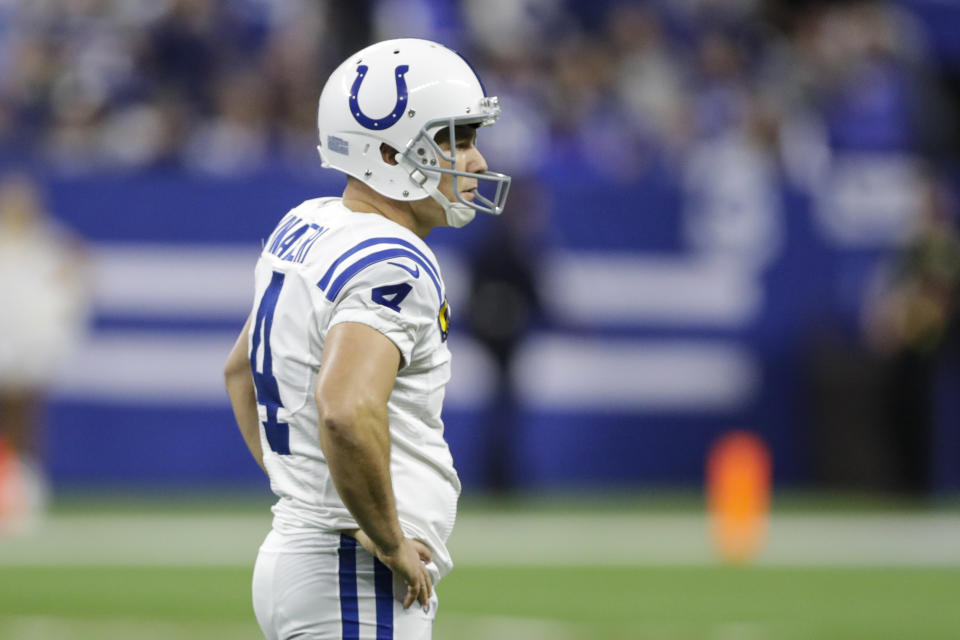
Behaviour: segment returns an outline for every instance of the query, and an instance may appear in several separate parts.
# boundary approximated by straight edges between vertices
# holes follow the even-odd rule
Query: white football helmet
[[[392,200],[411,201],[431,197],[443,206],[449,226],[460,227],[471,221],[477,211],[498,215],[503,212],[511,177],[493,172],[476,173],[456,170],[454,126],[467,124],[492,125],[500,114],[498,98],[487,96],[477,74],[462,56],[438,43],[419,39],[395,39],[374,44],[351,56],[332,73],[321,94],[318,111],[319,151],[323,166],[349,174]],[[484,197],[478,189],[472,202],[462,196],[457,181],[461,176],[496,185],[493,198]],[[452,202],[437,190],[442,174],[451,174],[457,202]],[[445,153],[433,138],[442,127],[449,128],[450,152]],[[382,142],[397,150],[397,166],[384,162],[380,150]],[[449,163],[451,168],[441,168],[440,158]]]

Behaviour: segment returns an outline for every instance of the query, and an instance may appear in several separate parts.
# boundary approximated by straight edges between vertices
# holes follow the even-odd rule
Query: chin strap
[[[430,191],[430,196],[441,205],[445,213],[447,223],[450,227],[459,228],[464,226],[471,222],[476,216],[476,209],[462,203],[452,203],[441,193],[436,188]]]
[[[452,202],[435,187],[429,191],[429,195],[443,208],[448,226],[455,228],[459,228],[468,224],[475,218],[477,211],[475,208],[461,202]],[[409,174],[410,179],[422,189],[428,178],[419,167],[414,166],[413,170]],[[454,178],[454,189],[457,186],[456,175]]]

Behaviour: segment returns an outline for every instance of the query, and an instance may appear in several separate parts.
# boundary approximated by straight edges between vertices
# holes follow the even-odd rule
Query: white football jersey
[[[273,508],[275,531],[306,541],[312,532],[350,529],[358,526],[339,496],[329,472],[319,440],[314,390],[328,331],[340,322],[357,322],[371,326],[395,343],[403,357],[388,404],[391,451],[390,469],[400,523],[406,536],[424,540],[431,548],[440,578],[453,567],[445,544],[454,524],[460,485],[443,432],[441,412],[445,386],[450,376],[450,354],[445,340],[449,318],[444,286],[434,254],[416,234],[378,214],[353,212],[344,207],[340,198],[308,200],[288,213],[267,240],[255,270],[255,296],[249,346],[257,395],[264,462],[273,492],[280,498]]]

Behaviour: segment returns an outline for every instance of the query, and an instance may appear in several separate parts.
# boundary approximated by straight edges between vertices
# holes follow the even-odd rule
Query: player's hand
[[[432,594],[432,584],[426,566],[432,559],[432,555],[428,547],[416,539],[405,538],[393,553],[387,554],[377,547],[365,532],[359,530],[353,535],[365,550],[374,555],[397,575],[401,577],[407,586],[407,592],[403,601],[403,607],[408,608],[416,601],[426,607]]]

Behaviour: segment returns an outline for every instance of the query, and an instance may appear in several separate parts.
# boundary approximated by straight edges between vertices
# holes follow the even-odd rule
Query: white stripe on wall
[[[758,384],[756,365],[749,352],[732,342],[698,341],[584,339],[552,334],[532,338],[519,353],[516,369],[518,388],[526,402],[540,408],[694,411],[740,407],[752,397]],[[652,322],[664,326],[734,327],[753,319],[763,299],[755,273],[734,263],[690,259],[589,253],[557,253],[544,262],[544,299],[557,317],[588,327],[620,326],[641,327]],[[205,319],[237,319],[237,327],[250,308],[258,247],[111,244],[94,247],[95,303],[99,314],[148,320],[169,317]],[[63,368],[57,388],[61,395],[105,402],[161,402],[217,405],[226,403],[220,371],[236,336],[232,332],[136,331],[103,329],[88,337]],[[451,336],[454,375],[447,392],[448,407],[475,407],[485,402],[493,393],[495,369],[489,356],[479,344],[457,332]],[[444,250],[441,261],[454,304],[454,324],[461,322],[469,276],[464,256]]]
[[[222,370],[228,353],[236,338],[236,334],[145,331],[141,332],[124,331],[92,336],[75,350],[61,369],[56,386],[57,395],[97,402],[155,403],[178,403],[196,405],[227,405],[227,397],[224,390]]]
[[[742,261],[691,257],[662,257],[632,254],[558,252],[549,257],[544,266],[544,301],[554,316],[583,325],[646,324],[658,323],[671,326],[736,328],[745,325],[757,316],[764,299],[758,272]]]
[[[588,252],[558,252],[548,255],[541,266],[544,305],[554,317],[583,326],[658,326],[736,328],[755,319],[764,299],[756,270],[738,261]],[[245,317],[252,305],[253,269],[260,249],[256,246],[240,247],[122,244],[98,244],[92,252],[95,278],[94,303],[101,314],[140,317]],[[452,250],[437,251],[454,314],[464,312],[470,283],[467,258]]]
[[[515,375],[522,399],[536,408],[563,410],[649,410],[690,411],[735,408],[750,400],[756,389],[758,372],[748,353],[733,345],[711,342],[606,341],[595,339],[572,339],[562,336],[534,337],[519,351]],[[59,396],[96,402],[146,404],[227,405],[222,379],[222,367],[236,337],[233,333],[120,332],[93,336],[76,350],[62,368],[55,390]],[[491,358],[479,344],[465,335],[452,338],[453,377],[447,388],[447,405],[452,408],[472,408],[483,404],[493,395],[495,370]]]
[[[219,406],[226,406],[228,401],[224,390],[222,371],[228,353],[237,337],[232,333],[197,333],[162,331],[123,331],[91,336],[72,353],[60,369],[55,388],[57,396],[94,402],[146,404],[152,403]],[[485,402],[494,391],[494,366],[490,357],[480,345],[468,338],[451,338],[451,348],[454,353],[454,375],[446,390],[446,398],[451,406],[470,407]]]
[[[98,244],[92,252],[94,275],[94,305],[102,313],[140,317],[161,316],[231,316],[245,318],[252,305],[254,267],[259,254],[259,246],[237,248],[203,245]]]
[[[759,382],[757,365],[748,351],[736,345],[713,341],[666,341],[575,339],[559,336],[540,336],[532,339],[521,349],[515,371],[515,382],[526,402],[537,408],[552,410],[662,410],[678,412],[733,409],[740,407],[755,395]]]

